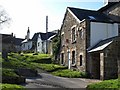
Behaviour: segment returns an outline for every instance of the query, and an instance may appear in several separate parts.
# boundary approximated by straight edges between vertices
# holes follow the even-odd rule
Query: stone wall
[[[117,4],[116,4],[104,11],[103,12],[107,15],[109,16],[114,20],[118,22],[120,22],[120,2]],[[119,36],[120,34],[120,23],[119,25]]]
[[[86,40],[90,41],[89,40],[89,32],[85,32],[90,28],[85,26],[87,26],[87,22],[86,20],[79,23],[75,17],[73,17],[73,16],[70,12],[66,11],[66,15],[65,15],[63,24],[61,30],[61,53],[64,53],[64,64],[67,65],[68,65],[68,48],[70,51],[70,56],[71,64],[71,68],[75,68],[80,70],[81,71],[86,71],[86,48],[90,45],[86,45],[89,44],[89,41],[88,44]],[[72,38],[72,28],[75,27],[75,40],[73,43]],[[75,64],[72,64],[72,51],[75,51]],[[80,55],[82,55],[82,64],[80,67]],[[61,55],[60,58],[61,60]]]
[[[66,11],[66,12],[63,23],[61,30],[61,34],[63,33],[65,34],[61,35],[61,48],[61,52],[64,53],[64,64],[67,65],[68,65],[68,54],[67,51],[69,47],[70,50],[70,54],[72,51],[72,50],[76,48],[75,44],[71,44],[71,28],[73,25],[77,25],[78,23],[76,19],[74,18],[70,12]]]
[[[118,69],[119,65],[119,63],[118,63],[120,59],[120,53],[119,55],[120,47],[120,38],[116,39],[115,39],[113,43],[108,47],[105,49],[104,54],[105,52],[104,61],[104,79],[106,79],[117,78],[118,76],[118,75],[119,69],[118,71],[119,67]]]
[[[88,36],[86,31],[88,30],[89,31],[87,27],[85,26],[87,26],[87,22],[85,21],[84,21],[80,23],[78,27],[79,28],[77,32],[76,43],[76,54],[77,68],[81,71],[86,71],[86,62],[87,64],[86,59],[86,55],[87,57],[86,51],[87,45],[87,41],[85,41],[89,38],[87,38],[89,35]],[[82,64],[80,67],[80,54],[82,57]],[[80,35],[81,29],[82,31],[82,35]]]

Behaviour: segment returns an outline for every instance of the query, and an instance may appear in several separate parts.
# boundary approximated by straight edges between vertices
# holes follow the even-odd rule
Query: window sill
[[[72,67],[76,67],[76,64],[72,64]]]
[[[72,44],[76,43],[76,41],[75,39],[72,43]]]

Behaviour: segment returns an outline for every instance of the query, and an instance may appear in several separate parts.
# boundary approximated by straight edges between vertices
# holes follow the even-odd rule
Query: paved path
[[[39,73],[38,77],[27,78],[26,80],[26,84],[24,84],[25,88],[84,88],[89,84],[94,82],[98,82],[99,80],[84,79],[82,78],[66,78],[54,76],[50,74],[46,73],[42,72],[44,73]]]

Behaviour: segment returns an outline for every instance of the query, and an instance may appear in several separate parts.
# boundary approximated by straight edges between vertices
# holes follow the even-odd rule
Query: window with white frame
[[[81,28],[79,28],[78,32],[79,30],[79,36],[82,40],[83,39],[84,33],[83,29]]]
[[[73,43],[76,39],[76,31],[74,26],[72,29],[72,41]]]

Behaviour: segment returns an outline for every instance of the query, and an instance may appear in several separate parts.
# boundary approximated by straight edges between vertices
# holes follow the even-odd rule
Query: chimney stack
[[[48,16],[46,16],[46,55],[48,52]]]

